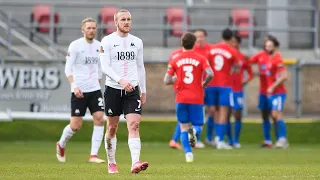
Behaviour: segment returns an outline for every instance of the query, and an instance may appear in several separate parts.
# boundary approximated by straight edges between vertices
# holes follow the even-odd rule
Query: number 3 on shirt
[[[185,73],[185,77],[183,81],[185,82],[183,83],[190,84],[193,82],[194,78],[193,73],[192,75],[193,67],[194,66],[183,66],[183,70]]]

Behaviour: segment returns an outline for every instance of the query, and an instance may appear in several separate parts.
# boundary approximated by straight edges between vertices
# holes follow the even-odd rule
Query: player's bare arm
[[[205,69],[206,77],[204,82],[203,83],[203,87],[206,87],[211,80],[212,80],[213,76],[213,71],[211,67]]]
[[[174,83],[176,79],[176,77],[174,76],[172,76],[167,73],[166,73],[164,77],[164,82],[166,85],[170,85]]]
[[[267,93],[269,94],[273,93],[274,89],[275,89],[280,85],[284,83],[288,78],[288,71],[285,69],[279,73],[279,78],[267,89]]]
[[[240,73],[240,68],[239,64],[234,64],[233,67],[233,72],[236,74]]]
[[[253,71],[250,65],[248,64],[246,64],[244,70],[245,68],[245,70],[248,74],[247,78],[244,80],[243,79],[242,86],[243,86],[247,85],[249,82],[253,80]]]

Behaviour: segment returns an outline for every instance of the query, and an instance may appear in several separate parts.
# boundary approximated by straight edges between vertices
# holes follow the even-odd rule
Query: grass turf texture
[[[35,141],[31,141],[25,142],[17,141],[15,142],[0,142],[0,179],[149,179],[221,179],[281,179],[320,179],[320,145],[292,145],[288,150],[272,149],[260,149],[255,145],[244,145],[243,149],[229,150],[216,150],[208,147],[204,149],[200,149],[194,150],[195,158],[195,162],[187,164],[184,160],[184,156],[183,152],[168,148],[167,143],[143,143],[141,158],[148,161],[151,164],[147,170],[137,175],[131,174],[130,169],[131,164],[130,153],[126,142],[119,142],[116,155],[118,167],[120,174],[107,174],[106,164],[91,164],[87,162],[90,149],[90,142],[79,142],[71,141],[67,146],[67,163],[63,164],[57,162],[55,155],[55,142]],[[104,158],[106,157],[102,144],[99,155]]]
[[[63,129],[68,123],[68,121],[51,121],[15,120],[12,122],[0,122],[0,141],[57,141],[60,137]],[[168,122],[163,121],[167,119],[163,119],[144,119],[140,126],[140,131],[142,142],[167,142],[171,139],[176,123],[177,122],[171,122],[175,119],[168,119]],[[319,122],[305,123],[288,123],[287,126],[289,140],[291,144],[320,144],[320,123]],[[258,144],[263,140],[262,129],[262,125],[259,123],[244,123],[243,126],[241,138],[241,143],[254,144]],[[93,123],[89,121],[84,121],[82,129],[72,137],[72,141],[79,141],[90,142],[93,127]],[[117,137],[119,141],[127,142],[127,129],[125,123],[120,123]],[[205,130],[201,137],[204,141]]]

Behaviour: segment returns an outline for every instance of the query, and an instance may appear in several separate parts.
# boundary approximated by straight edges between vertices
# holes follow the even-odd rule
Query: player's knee
[[[104,122],[103,115],[101,116],[97,116],[94,120],[94,125],[99,126],[103,126],[104,124]]]
[[[139,129],[139,123],[140,125],[139,121],[134,121],[130,122],[129,126],[131,130],[136,131],[140,130]]]
[[[72,123],[74,124],[70,124],[70,128],[75,132],[79,131],[82,127],[82,123]]]
[[[209,115],[213,117],[214,117],[215,108],[213,107],[209,107],[208,110]]]
[[[110,136],[114,136],[116,133],[118,126],[118,124],[109,124],[107,128],[108,133]]]
[[[262,117],[264,121],[269,121],[269,112],[267,111],[262,111]]]
[[[275,121],[283,119],[282,118],[282,113],[279,111],[272,111],[271,116],[274,122]]]
[[[242,118],[241,113],[236,112],[234,116],[236,120],[241,120]]]

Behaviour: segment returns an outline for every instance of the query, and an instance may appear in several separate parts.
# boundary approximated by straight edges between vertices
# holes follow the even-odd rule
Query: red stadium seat
[[[114,15],[118,10],[118,8],[113,6],[105,6],[100,9],[100,14],[98,16],[98,23],[102,25],[104,27],[99,31],[98,32],[98,39],[101,39],[101,35],[110,34],[116,31],[116,28],[114,24]],[[114,26],[112,27],[110,29],[110,26]]]
[[[50,23],[50,11],[51,7],[47,5],[37,5],[33,7],[33,11],[31,14],[31,18],[30,22],[33,24],[34,23],[36,23],[36,31],[42,33],[48,33],[50,32],[50,28],[48,27],[39,27],[39,25],[49,25]],[[54,21],[53,19],[54,24],[58,24],[59,22],[59,15],[56,11],[54,14]],[[56,43],[57,28],[54,28],[54,37]],[[30,39],[33,40],[33,35],[34,34],[30,35]]]
[[[164,18],[164,24],[165,26],[169,25],[170,27],[169,33],[167,30],[164,30],[164,46],[167,46],[167,38],[168,34],[170,36],[181,37],[181,36],[183,33],[184,13],[184,9],[182,8],[167,8],[165,17]],[[188,14],[187,20],[187,24],[190,25],[191,23],[190,17]]]
[[[233,9],[231,15],[229,24],[232,25],[234,25],[238,27],[249,27],[250,25],[249,23],[250,13],[249,9]],[[239,30],[235,32],[237,35],[243,38],[248,38],[249,36],[249,31],[247,30]],[[254,15],[253,20],[253,26],[256,26],[256,19]],[[258,34],[258,33],[255,32],[254,34],[254,38],[256,38]]]

